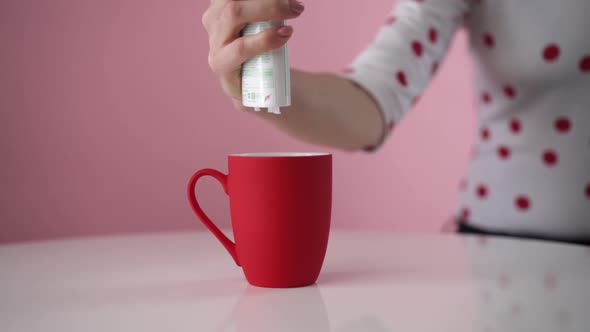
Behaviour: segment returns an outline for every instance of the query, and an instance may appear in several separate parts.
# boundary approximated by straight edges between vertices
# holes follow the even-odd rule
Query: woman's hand
[[[248,59],[265,52],[281,47],[289,40],[293,33],[293,28],[289,26],[276,27],[251,36],[241,36],[240,31],[250,22],[291,19],[299,16],[305,8],[298,0],[211,0],[211,4],[202,17],[202,22],[209,35],[209,48],[208,63],[212,70],[218,77],[223,90],[226,95],[233,99],[236,108],[243,109],[241,101],[241,65]]]

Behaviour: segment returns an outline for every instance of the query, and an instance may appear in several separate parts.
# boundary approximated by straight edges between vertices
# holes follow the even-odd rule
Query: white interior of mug
[[[250,153],[232,154],[229,156],[242,157],[303,157],[322,156],[326,156],[330,153],[324,153],[302,152],[265,152],[263,153]]]

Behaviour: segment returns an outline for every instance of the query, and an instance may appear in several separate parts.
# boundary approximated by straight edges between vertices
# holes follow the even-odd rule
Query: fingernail
[[[293,28],[290,26],[282,26],[277,30],[277,34],[281,37],[289,37],[291,36],[293,32]]]
[[[300,2],[296,0],[289,0],[289,5],[291,12],[292,12],[297,15],[301,14],[302,13],[304,9],[304,5]]]

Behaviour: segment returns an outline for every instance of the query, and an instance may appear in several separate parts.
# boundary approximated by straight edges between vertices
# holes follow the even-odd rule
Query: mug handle
[[[188,184],[188,196],[189,202],[193,210],[202,222],[222,244],[226,249],[234,260],[237,265],[240,266],[237,256],[235,243],[230,240],[210,219],[202,210],[197,201],[195,190],[197,182],[202,176],[210,176],[216,179],[222,186],[226,194],[228,194],[227,189],[227,175],[213,169],[202,169],[194,174],[191,178]]]

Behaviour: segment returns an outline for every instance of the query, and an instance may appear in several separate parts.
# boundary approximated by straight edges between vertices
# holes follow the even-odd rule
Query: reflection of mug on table
[[[319,332],[391,332],[377,316],[370,316],[354,317],[333,327],[329,319],[325,303],[319,287],[315,285],[307,288],[272,290],[253,287],[249,286],[244,292],[234,308],[230,318],[217,332]]]
[[[235,307],[231,320],[232,329],[221,329],[226,331],[247,332],[293,332],[297,331],[316,332],[331,332],[326,308],[319,288],[315,285],[306,288],[290,289],[262,289],[249,286],[244,293]]]

